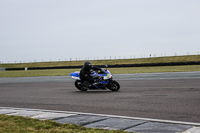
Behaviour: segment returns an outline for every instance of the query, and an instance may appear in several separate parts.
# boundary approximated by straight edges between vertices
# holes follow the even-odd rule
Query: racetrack
[[[79,92],[74,86],[74,80],[71,80],[70,77],[60,76],[44,77],[10,78],[0,78],[0,107],[14,107],[23,108],[44,109],[68,111],[116,115],[138,117],[158,119],[172,120],[190,122],[200,122],[200,81],[200,72],[184,72],[182,73],[164,73],[142,74],[132,74],[114,75],[114,78],[120,83],[121,87],[120,92],[102,91],[97,91]]]

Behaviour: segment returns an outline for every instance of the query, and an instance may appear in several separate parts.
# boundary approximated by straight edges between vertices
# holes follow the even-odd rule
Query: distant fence
[[[173,66],[188,65],[200,65],[200,61],[196,62],[194,61],[190,62],[177,62],[161,63],[151,63],[135,64],[122,64],[108,65],[108,68],[113,68],[128,67],[144,67],[159,66]],[[58,66],[54,67],[36,67],[26,68],[28,67],[24,68],[5,68],[4,70],[8,71],[15,70],[36,70],[51,69],[71,69],[80,68],[83,66]],[[94,65],[97,67],[105,68],[105,65]]]

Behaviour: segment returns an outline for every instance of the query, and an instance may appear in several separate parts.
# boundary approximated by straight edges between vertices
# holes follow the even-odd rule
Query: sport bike
[[[75,83],[76,88],[81,91],[94,90],[106,90],[108,89],[112,91],[118,91],[120,89],[120,85],[117,81],[113,80],[113,76],[111,74],[109,70],[102,69],[97,71],[92,71],[90,76],[95,79],[96,78],[100,79],[99,80],[99,81],[92,84],[87,81],[81,81],[79,76],[80,72],[77,71],[77,72],[70,73],[71,78],[75,79],[76,80]]]

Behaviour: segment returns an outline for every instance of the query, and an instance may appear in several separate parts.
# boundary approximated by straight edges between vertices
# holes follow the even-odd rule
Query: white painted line
[[[65,111],[51,110],[35,109],[21,108],[5,107],[0,107],[1,110],[1,108],[4,109],[12,109],[21,110],[36,111],[48,112],[59,113],[72,114],[83,115],[98,116],[108,117],[117,118],[128,119],[141,120],[145,121],[158,122],[164,123],[179,124],[187,125],[200,126],[200,123],[188,122],[177,121],[169,120],[156,119],[146,118],[133,117],[125,116],[110,115],[100,114],[89,113],[77,112]]]
[[[58,113],[46,112],[46,113],[34,116],[31,117],[31,118],[43,120],[49,119],[62,118],[72,116],[76,114],[70,114]]]
[[[183,133],[200,133],[200,127],[194,127],[192,128],[191,128],[187,130],[182,132]]]

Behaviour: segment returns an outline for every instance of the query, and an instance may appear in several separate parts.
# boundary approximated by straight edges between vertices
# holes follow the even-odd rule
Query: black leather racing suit
[[[84,65],[80,71],[80,79],[83,81],[89,81],[90,83],[94,83],[95,81],[95,79],[91,77],[91,71],[94,70],[101,70],[101,68],[96,67],[92,67],[90,70],[86,69],[85,69]]]

